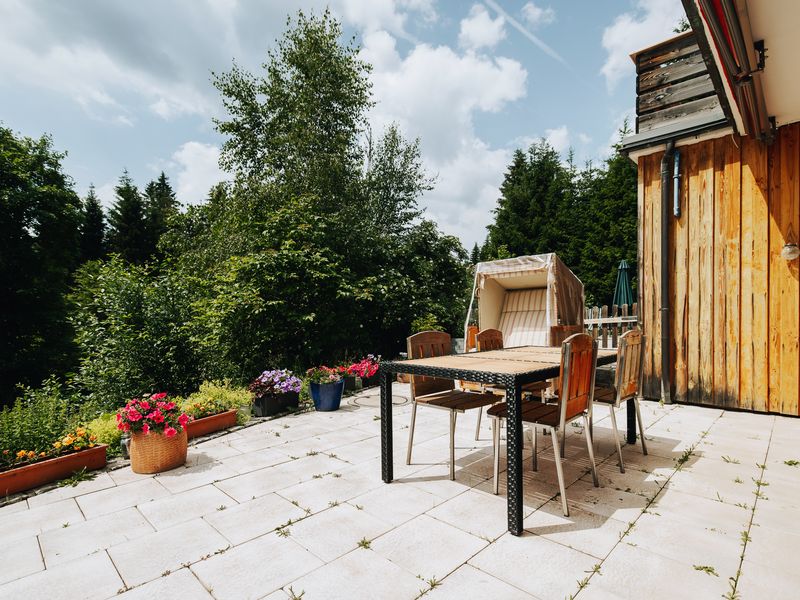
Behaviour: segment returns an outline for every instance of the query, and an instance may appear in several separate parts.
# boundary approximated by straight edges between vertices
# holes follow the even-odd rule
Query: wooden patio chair
[[[624,465],[615,413],[615,409],[625,402],[633,401],[638,422],[643,455],[647,455],[647,451],[643,425],[638,399],[641,381],[645,342],[645,337],[640,330],[636,329],[625,332],[619,339],[618,344],[616,365],[597,369],[595,388],[594,402],[609,405],[611,422],[619,460],[620,473],[625,473]]]
[[[497,403],[497,397],[493,394],[480,391],[473,392],[455,389],[455,380],[415,375],[411,377],[411,392],[412,408],[406,464],[411,464],[412,450],[417,407],[426,406],[449,411],[450,417],[450,479],[455,480],[455,430],[457,414],[473,408],[477,408]],[[451,338],[449,334],[436,331],[426,331],[418,333],[407,338],[408,357],[411,359],[426,358],[451,354]]]
[[[486,329],[476,334],[476,346],[478,352],[496,350],[504,348],[502,331],[495,329]],[[541,396],[550,384],[546,382],[534,382],[523,386],[523,394],[537,394]],[[465,382],[464,389],[475,389],[467,386],[482,386],[480,391],[487,391],[498,395],[504,398],[505,392],[501,386],[488,387],[481,384],[477,384]],[[478,410],[476,426],[475,441],[479,440],[480,427],[482,415],[482,406]]]
[[[588,334],[581,333],[570,336],[562,345],[562,355],[559,378],[562,384],[555,404],[532,403],[522,403],[522,421],[533,424],[532,466],[535,471],[538,467],[537,456],[537,424],[549,430],[551,436],[564,515],[569,516],[561,458],[562,454],[559,445],[559,430],[564,431],[566,426],[573,421],[582,418],[584,422],[585,432],[594,485],[599,486],[594,460],[593,446],[589,424],[593,399],[597,354],[597,343]],[[508,416],[508,405],[504,402],[491,407],[487,412],[493,421],[494,494],[499,494],[499,465],[500,421]]]

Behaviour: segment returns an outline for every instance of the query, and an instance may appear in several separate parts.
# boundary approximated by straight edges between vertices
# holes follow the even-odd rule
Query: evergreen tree
[[[150,254],[156,254],[159,239],[167,229],[168,218],[178,213],[178,203],[174,192],[163,170],[157,179],[149,182],[145,189],[145,205],[147,225],[147,242]]]
[[[470,259],[472,264],[474,265],[481,262],[481,255],[479,247],[477,243],[475,243],[471,252]]]
[[[145,205],[142,197],[126,169],[120,178],[115,190],[116,200],[108,215],[109,227],[109,245],[111,251],[117,253],[130,263],[142,264],[151,256],[151,246],[148,239]]]
[[[105,243],[106,231],[105,215],[95,192],[95,187],[91,185],[82,207],[83,219],[81,225],[81,262],[103,258],[106,253]]]

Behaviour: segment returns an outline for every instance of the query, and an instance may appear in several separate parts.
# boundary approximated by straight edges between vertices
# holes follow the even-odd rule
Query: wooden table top
[[[460,371],[470,371],[508,375],[515,375],[560,367],[562,351],[560,347],[524,346],[497,350],[467,353],[401,361],[393,361],[386,365],[393,372],[405,372],[403,367],[426,367],[436,369],[450,369]],[[616,350],[598,349],[598,364],[607,364],[616,361]]]

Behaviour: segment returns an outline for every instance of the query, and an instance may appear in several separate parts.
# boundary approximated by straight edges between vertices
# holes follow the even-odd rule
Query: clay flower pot
[[[5,496],[37,487],[62,479],[66,478],[83,469],[94,470],[106,467],[106,453],[107,445],[100,444],[94,447],[21,466],[0,472],[0,496]]]
[[[190,421],[186,425],[186,431],[189,439],[190,439],[236,426],[238,409],[233,409],[224,412]]]
[[[146,434],[139,432],[132,433],[130,446],[131,468],[135,473],[146,474],[158,473],[176,468],[185,464],[187,455],[188,443],[187,433],[185,429],[180,429],[177,434],[172,437],[167,437],[161,433],[150,432]]]

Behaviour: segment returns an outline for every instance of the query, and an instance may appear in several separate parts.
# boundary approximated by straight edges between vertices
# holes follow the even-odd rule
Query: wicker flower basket
[[[166,471],[181,466],[186,462],[188,443],[186,429],[181,429],[174,437],[168,438],[160,433],[153,433],[145,434],[138,432],[131,435],[130,451],[131,465],[133,472],[143,474],[151,474]]]

